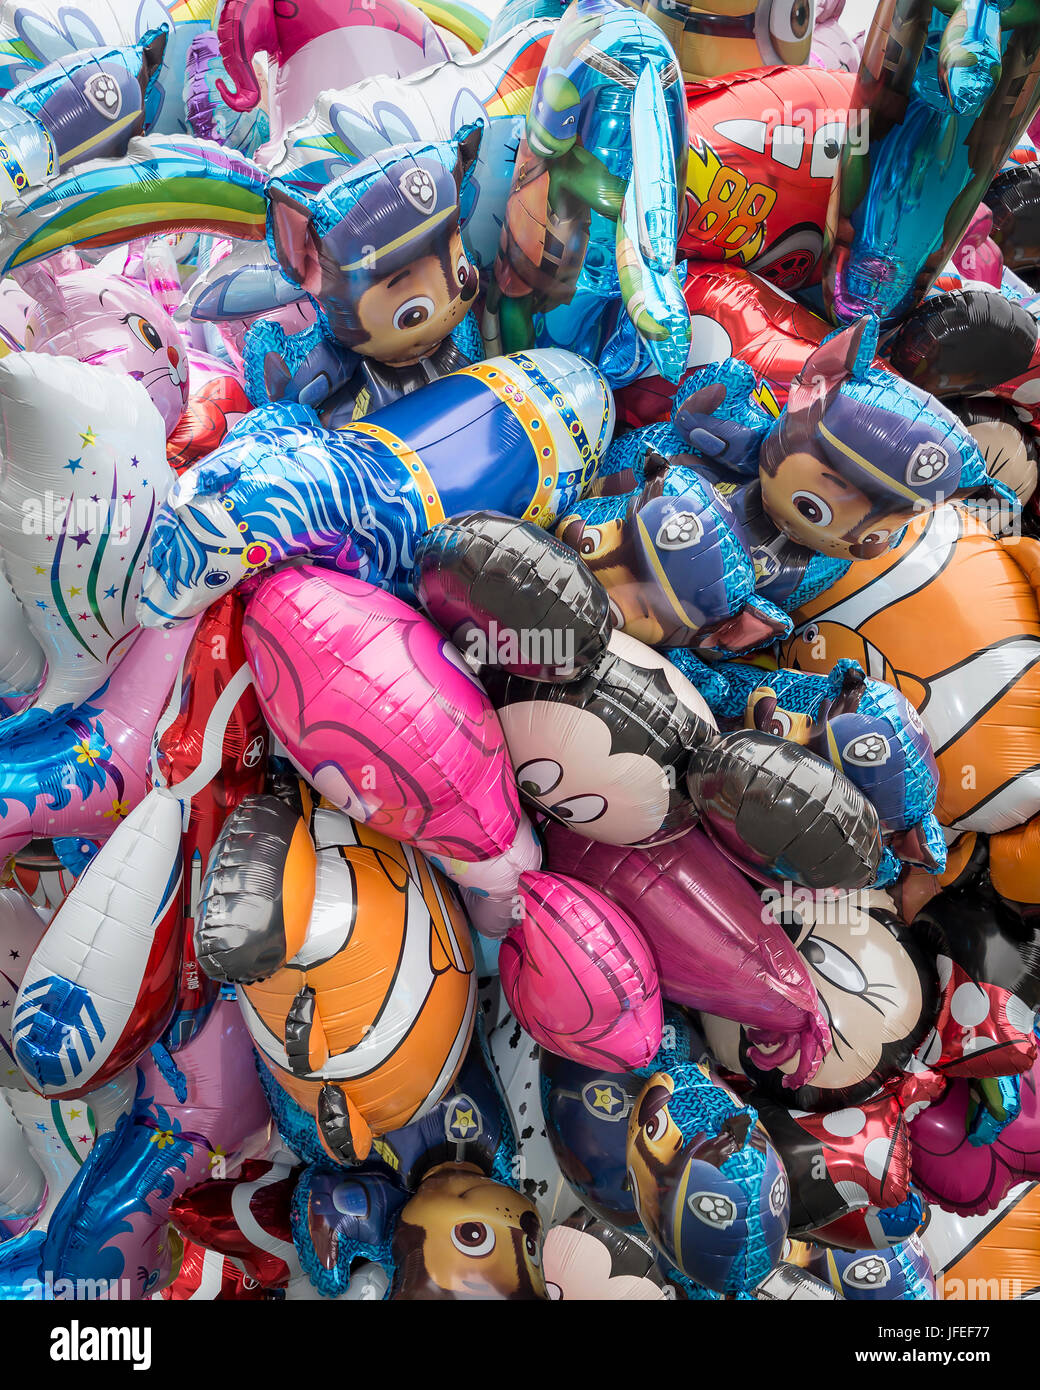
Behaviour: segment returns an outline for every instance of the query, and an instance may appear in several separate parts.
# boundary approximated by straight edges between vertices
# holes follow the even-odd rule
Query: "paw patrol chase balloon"
[[[390,1301],[499,1300],[542,1300],[548,1297],[541,1265],[543,1232],[535,1205],[513,1189],[492,1180],[471,1164],[443,1164],[431,1171],[401,1211],[393,1237],[392,1254],[396,1266]]]
[[[627,1142],[629,1183],[642,1224],[667,1260],[695,1282],[722,1294],[739,1294],[759,1283],[780,1259],[787,1234],[790,1195],[786,1173],[754,1111],[736,1101],[732,1094],[713,1082],[703,1066],[687,1064],[649,1075],[630,1112]]]

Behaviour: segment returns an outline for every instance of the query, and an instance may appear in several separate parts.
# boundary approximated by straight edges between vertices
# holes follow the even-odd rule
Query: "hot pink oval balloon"
[[[429,855],[474,863],[503,854],[514,844],[521,821],[514,776],[498,719],[485,692],[454,647],[428,619],[398,599],[362,581],[307,564],[278,570],[261,583],[247,606],[243,635],[262,711],[302,775],[332,803],[390,837],[411,842]]]
[[[963,1215],[981,1215],[993,1210],[1019,1182],[1040,1179],[1040,1098],[1037,1087],[1039,1062],[1021,1078],[1021,1111],[990,1144],[972,1145],[968,1137],[971,1097],[969,1081],[954,1079],[942,1099],[922,1112],[910,1124],[913,1181],[927,1198],[944,1209]]]
[[[662,1002],[656,968],[647,944],[630,918],[602,893],[575,880],[537,871],[522,874],[519,885],[523,917],[504,939],[499,954],[500,979],[511,1010],[523,1028],[544,1047],[583,1065],[624,1071],[649,1063],[660,1047],[662,1032]]]
[[[654,957],[665,996],[676,1003],[743,1023],[755,1045],[753,1061],[763,1067],[779,1065],[798,1052],[799,1064],[785,1084],[798,1087],[813,1078],[831,1041],[814,985],[795,947],[764,907],[758,893],[697,826],[672,840],[641,849],[597,843],[556,824],[546,834],[549,868],[600,885],[644,934]]]

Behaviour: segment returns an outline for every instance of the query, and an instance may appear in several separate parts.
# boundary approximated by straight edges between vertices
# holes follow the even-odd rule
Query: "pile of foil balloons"
[[[639,1300],[1024,1299],[1040,1286],[1040,293],[1040,0],[883,0],[865,35],[842,29],[842,1],[509,0],[492,21],[460,0],[2,0],[0,31],[0,1298]]]

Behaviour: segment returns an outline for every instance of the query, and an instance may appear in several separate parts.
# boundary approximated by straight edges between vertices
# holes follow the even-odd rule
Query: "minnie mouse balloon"
[[[46,260],[21,271],[20,284],[37,303],[26,319],[25,347],[29,351],[76,358],[82,362],[106,367],[142,383],[163,420],[166,435],[173,431],[189,398],[189,360],[181,331],[163,307],[147,290],[124,275],[108,275],[91,266],[63,274]]]
[[[802,1110],[831,1110],[862,1102],[904,1072],[921,1066],[914,1054],[934,1025],[939,1005],[939,987],[934,963],[908,928],[902,924],[888,895],[880,892],[850,894],[800,893],[796,900],[770,889],[765,895],[764,915],[778,923],[789,935],[815,987],[833,1040],[811,1082],[788,1090],[784,1084],[797,1059],[779,1061],[770,1068],[768,1048],[752,1049],[749,1031],[738,1023],[702,1012],[701,1024],[711,1051],[727,1071],[744,1074],[775,1101]]]

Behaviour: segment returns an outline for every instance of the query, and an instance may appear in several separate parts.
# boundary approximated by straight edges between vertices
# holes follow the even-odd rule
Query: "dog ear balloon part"
[[[426,612],[448,635],[456,647],[479,665],[495,664],[507,673],[537,681],[575,680],[604,655],[612,626],[607,593],[575,553],[532,523],[481,511],[440,523],[424,536],[417,548],[412,580],[416,595]],[[525,635],[534,635],[536,643],[524,642]]]
[[[306,565],[283,568],[266,577],[248,603],[243,635],[263,714],[296,765],[328,801],[384,834],[413,843],[449,867],[454,859],[473,865],[509,853],[520,831],[520,813],[502,731],[486,694],[458,652],[423,615],[393,596],[333,570]]]

